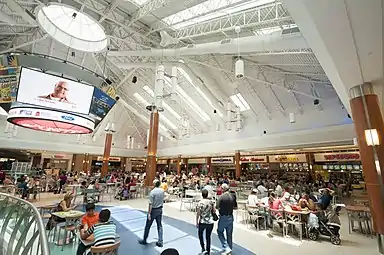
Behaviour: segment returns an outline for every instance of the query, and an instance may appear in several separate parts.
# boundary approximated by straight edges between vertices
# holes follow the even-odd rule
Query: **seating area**
[[[315,255],[384,255],[384,10],[384,0],[41,0],[0,0],[0,255],[280,255],[310,254]]]

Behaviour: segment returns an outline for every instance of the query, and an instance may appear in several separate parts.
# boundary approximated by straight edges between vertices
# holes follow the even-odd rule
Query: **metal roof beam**
[[[18,4],[15,0],[7,0],[6,2],[8,6],[12,11],[17,13],[20,14],[23,19],[27,22],[32,25],[36,25],[36,20],[25,11],[23,7]]]

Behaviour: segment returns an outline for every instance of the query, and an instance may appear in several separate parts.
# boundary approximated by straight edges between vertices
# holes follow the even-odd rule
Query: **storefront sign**
[[[360,156],[359,152],[347,152],[343,153],[324,153],[314,154],[315,161],[317,162],[340,161],[358,161],[360,160]]]
[[[267,161],[267,156],[247,156],[245,157],[241,157],[240,159],[240,163],[266,163]]]
[[[195,159],[192,158],[188,159],[188,164],[206,164],[206,160],[205,158],[201,158]]]
[[[55,154],[47,153],[43,153],[42,156],[42,158],[46,158],[59,159],[72,159],[73,155],[71,154]]]
[[[225,157],[221,158],[212,158],[211,161],[212,164],[233,164],[234,162],[234,158],[232,157]]]
[[[158,159],[157,161],[157,165],[166,165],[167,163],[167,159]]]
[[[109,157],[109,161],[112,162],[120,162],[121,160],[121,158],[119,157]],[[103,161],[103,157],[102,156],[98,156],[97,159],[97,161]]]
[[[269,156],[269,162],[272,163],[290,162],[307,162],[307,159],[305,154],[290,154],[288,155],[277,155]]]

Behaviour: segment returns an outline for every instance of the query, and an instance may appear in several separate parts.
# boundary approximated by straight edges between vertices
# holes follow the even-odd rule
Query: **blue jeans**
[[[217,233],[223,248],[226,249],[228,246],[231,250],[232,248],[232,242],[233,224],[234,220],[233,215],[228,216],[222,215],[224,216],[220,216],[218,223]],[[224,229],[226,232],[226,238],[224,235]]]
[[[147,219],[145,227],[143,240],[146,241],[148,237],[150,229],[154,220],[156,220],[157,227],[158,233],[158,241],[159,243],[163,243],[163,236],[162,217],[162,208],[154,208],[156,209],[152,209],[150,216],[151,216],[149,221],[147,217]]]

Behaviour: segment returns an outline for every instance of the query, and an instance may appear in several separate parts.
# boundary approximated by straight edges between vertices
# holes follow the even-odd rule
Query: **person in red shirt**
[[[80,232],[83,232],[90,228],[94,225],[99,222],[99,213],[95,212],[95,204],[93,203],[88,203],[86,206],[86,215],[82,217],[81,221]],[[83,255],[89,247],[85,246],[80,240],[79,244],[76,255]]]
[[[221,180],[218,184],[216,191],[216,195],[218,196],[222,195],[223,191],[222,184]]]

